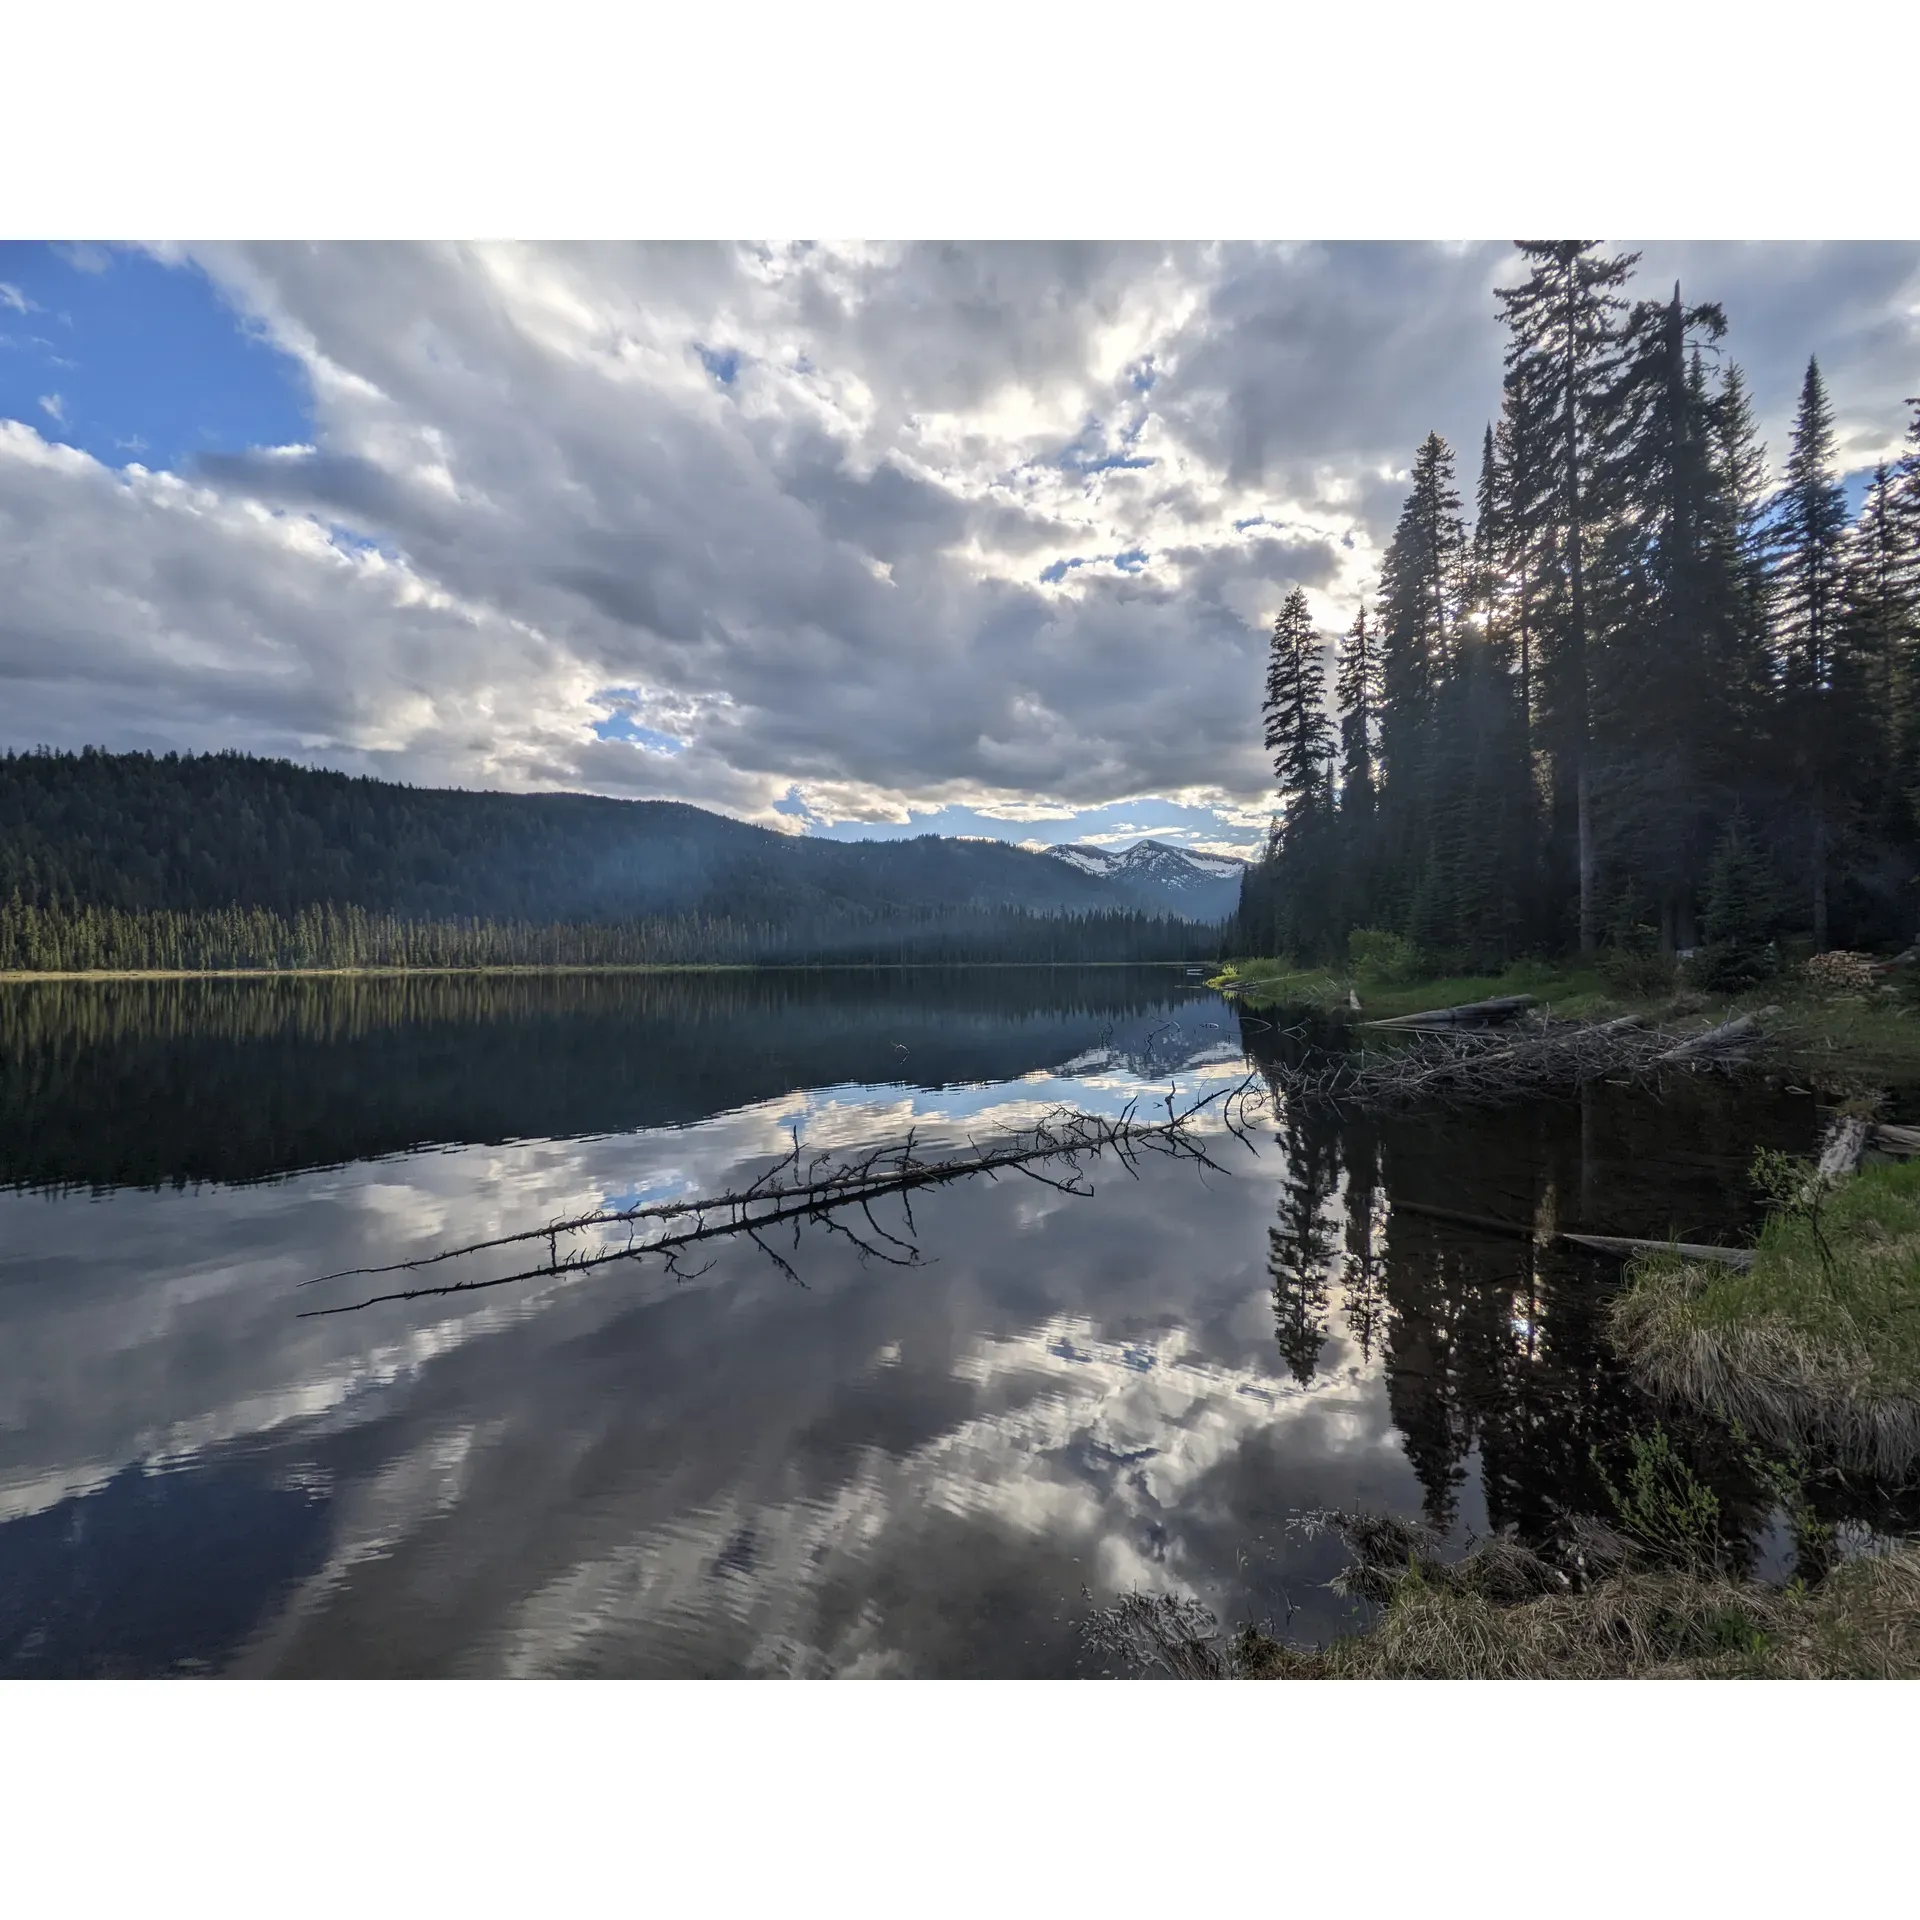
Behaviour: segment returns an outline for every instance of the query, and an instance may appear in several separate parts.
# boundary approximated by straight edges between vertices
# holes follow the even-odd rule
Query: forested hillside
[[[1332,959],[1360,927],[1397,935],[1434,963],[1480,968],[1530,953],[1704,949],[1701,978],[1749,970],[1770,941],[1881,947],[1913,938],[1920,854],[1920,411],[1900,460],[1879,466],[1852,516],[1837,473],[1833,420],[1817,360],[1809,358],[1781,481],[1774,484],[1722,309],[1677,287],[1656,299],[1630,298],[1633,257],[1572,241],[1521,243],[1516,285],[1497,295],[1507,335],[1505,386],[1481,444],[1471,519],[1463,511],[1453,449],[1433,433],[1416,450],[1407,498],[1372,599],[1339,642],[1329,704],[1323,639],[1296,590],[1275,622],[1263,715],[1281,800],[1266,852],[1245,883],[1233,940],[1240,950]]]
[[[15,895],[26,905],[192,910],[257,907],[288,915],[323,904],[419,919],[598,921],[690,912],[728,920],[789,923],[815,913],[1020,908],[1036,912],[1124,910],[1141,904],[1123,889],[1007,844],[923,837],[911,841],[840,843],[789,836],[674,803],[567,794],[518,795],[414,788],[237,754],[159,757],[89,751],[76,755],[40,752],[0,757],[0,901]]]
[[[0,971],[824,962],[1124,961],[1213,957],[1218,930],[1143,909],[1135,891],[1010,845],[936,838],[844,844],[785,836],[676,803],[422,790],[232,754],[164,758],[91,752],[0,756]]]

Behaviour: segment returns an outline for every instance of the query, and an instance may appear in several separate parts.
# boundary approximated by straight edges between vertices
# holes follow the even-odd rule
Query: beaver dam
[[[1766,1037],[1760,1016],[1745,1015],[1697,1028],[1666,1027],[1634,1015],[1598,1021],[1556,1019],[1519,995],[1339,1030],[1358,1037],[1359,1045],[1309,1045],[1293,1058],[1281,1054],[1268,1073],[1275,1090],[1291,1099],[1372,1108],[1496,1104],[1577,1091],[1604,1080],[1651,1081],[1668,1072],[1734,1071],[1752,1061]],[[1304,1023],[1278,1029],[1287,1036],[1309,1035],[1315,1028]]]

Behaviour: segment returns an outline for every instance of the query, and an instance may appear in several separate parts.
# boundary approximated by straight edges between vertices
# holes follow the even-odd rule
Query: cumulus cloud
[[[421,780],[681,797],[775,824],[889,820],[954,805],[1011,822],[1157,795],[1205,796],[1235,846],[1264,818],[1269,777],[1252,722],[1271,615],[1296,583],[1331,631],[1370,587],[1415,443],[1432,426],[1470,452],[1498,394],[1500,343],[1491,290],[1514,272],[1507,246],[215,246],[192,251],[247,323],[300,362],[312,390],[313,444],[210,457],[188,476],[108,471],[16,424],[0,440],[0,531],[23,596],[2,640],[14,739],[265,748]],[[1647,271],[1726,298],[1769,425],[1787,409],[1807,349],[1821,350],[1850,451],[1897,440],[1915,342],[1915,248],[1650,248]]]

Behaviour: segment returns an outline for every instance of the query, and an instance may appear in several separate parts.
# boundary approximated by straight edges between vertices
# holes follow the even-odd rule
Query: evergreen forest
[[[1484,430],[1469,514],[1453,448],[1430,432],[1414,453],[1407,496],[1369,601],[1334,643],[1316,629],[1303,591],[1292,591],[1274,623],[1262,714],[1279,796],[1264,855],[1246,876],[1232,942],[1237,951],[1325,962],[1348,955],[1355,935],[1393,943],[1436,971],[1488,971],[1521,957],[1692,954],[1702,984],[1741,984],[1788,947],[1889,949],[1914,938],[1920,869],[1920,402],[1899,458],[1878,465],[1851,513],[1837,465],[1834,417],[1816,357],[1807,361],[1781,477],[1775,480],[1721,306],[1680,288],[1639,298],[1630,255],[1578,241],[1525,241],[1496,306],[1507,337],[1498,414]]]
[[[847,964],[1202,960],[1218,955],[1219,930],[1174,917],[1115,882],[1004,843],[935,837],[842,843],[776,833],[685,805],[571,794],[509,794],[422,789],[244,755],[114,754],[110,752],[0,754],[0,971],[820,963]]]

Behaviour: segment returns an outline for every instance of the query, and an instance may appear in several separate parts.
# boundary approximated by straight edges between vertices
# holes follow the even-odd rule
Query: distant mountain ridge
[[[1186,918],[1212,923],[1230,917],[1238,907],[1241,876],[1249,863],[1234,857],[1191,851],[1148,838],[1122,851],[1075,843],[1047,849],[1050,856],[1083,873],[1119,885],[1140,898],[1153,911],[1172,911]]]
[[[867,925],[908,914],[1015,909],[1041,915],[1144,912],[1199,920],[1217,918],[1124,878],[1000,842],[923,837],[900,841],[840,842],[783,834],[674,802],[417,788],[233,753],[197,756],[42,752],[0,755],[0,904],[16,894],[31,906],[198,910],[261,906],[285,915],[326,903],[425,919],[468,918],[546,923],[692,914],[769,925]]]

